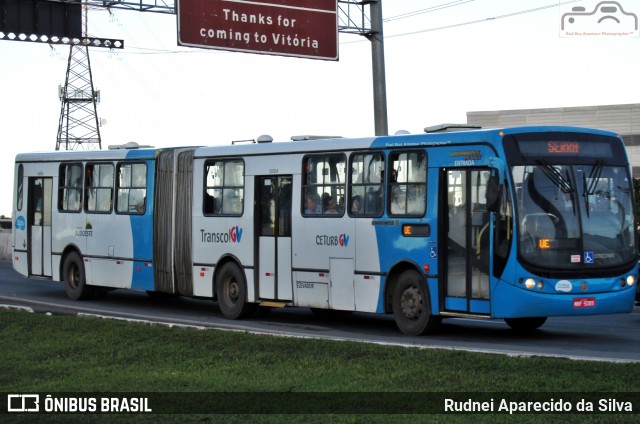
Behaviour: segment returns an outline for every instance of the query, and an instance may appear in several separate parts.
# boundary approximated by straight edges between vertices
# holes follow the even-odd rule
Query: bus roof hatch
[[[335,139],[342,138],[342,136],[333,136],[313,135],[295,135],[297,136],[292,136],[291,139],[293,141],[313,140],[330,139]]]
[[[465,131],[481,129],[482,127],[477,125],[471,124],[456,124],[448,123],[446,124],[442,124],[426,127],[424,128],[424,132],[427,133],[448,132]]]

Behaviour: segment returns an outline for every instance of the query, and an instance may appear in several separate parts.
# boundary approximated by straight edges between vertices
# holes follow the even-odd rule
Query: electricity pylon
[[[83,39],[76,44],[71,44],[64,87],[59,86],[59,97],[61,101],[61,110],[57,135],[56,150],[101,149],[100,127],[96,107],[100,99],[100,93],[94,89],[92,77],[87,38],[87,5],[85,0],[83,7]]]

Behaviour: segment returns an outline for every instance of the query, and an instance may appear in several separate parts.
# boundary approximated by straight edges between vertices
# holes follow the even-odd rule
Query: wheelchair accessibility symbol
[[[436,259],[438,256],[437,251],[437,247],[433,246],[431,248],[430,246],[430,251],[429,255],[431,259]]]
[[[584,264],[594,264],[594,253],[591,251],[585,251],[584,254]]]

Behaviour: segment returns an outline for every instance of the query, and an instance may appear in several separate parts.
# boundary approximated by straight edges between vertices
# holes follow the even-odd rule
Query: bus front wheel
[[[414,336],[430,333],[436,330],[440,321],[438,317],[431,314],[429,297],[422,276],[416,271],[411,270],[405,272],[400,275],[397,281],[393,293],[392,306],[396,324],[403,334]]]
[[[225,318],[232,319],[236,319],[245,318],[251,316],[255,311],[257,304],[247,302],[247,289],[245,279],[243,274],[236,264],[230,262],[222,266],[216,282],[216,293],[220,309]]]
[[[505,318],[505,323],[514,330],[520,332],[530,332],[535,330],[542,326],[546,321],[548,317],[534,317],[530,318]]]
[[[94,293],[94,288],[86,284],[85,271],[83,262],[80,256],[77,252],[71,252],[66,258],[63,267],[63,276],[65,284],[65,290],[68,297],[73,300],[85,300],[93,297]]]

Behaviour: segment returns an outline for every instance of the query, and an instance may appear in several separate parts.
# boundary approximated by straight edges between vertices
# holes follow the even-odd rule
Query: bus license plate
[[[596,299],[594,298],[574,298],[573,301],[573,307],[576,308],[590,308],[595,307],[596,303]]]

